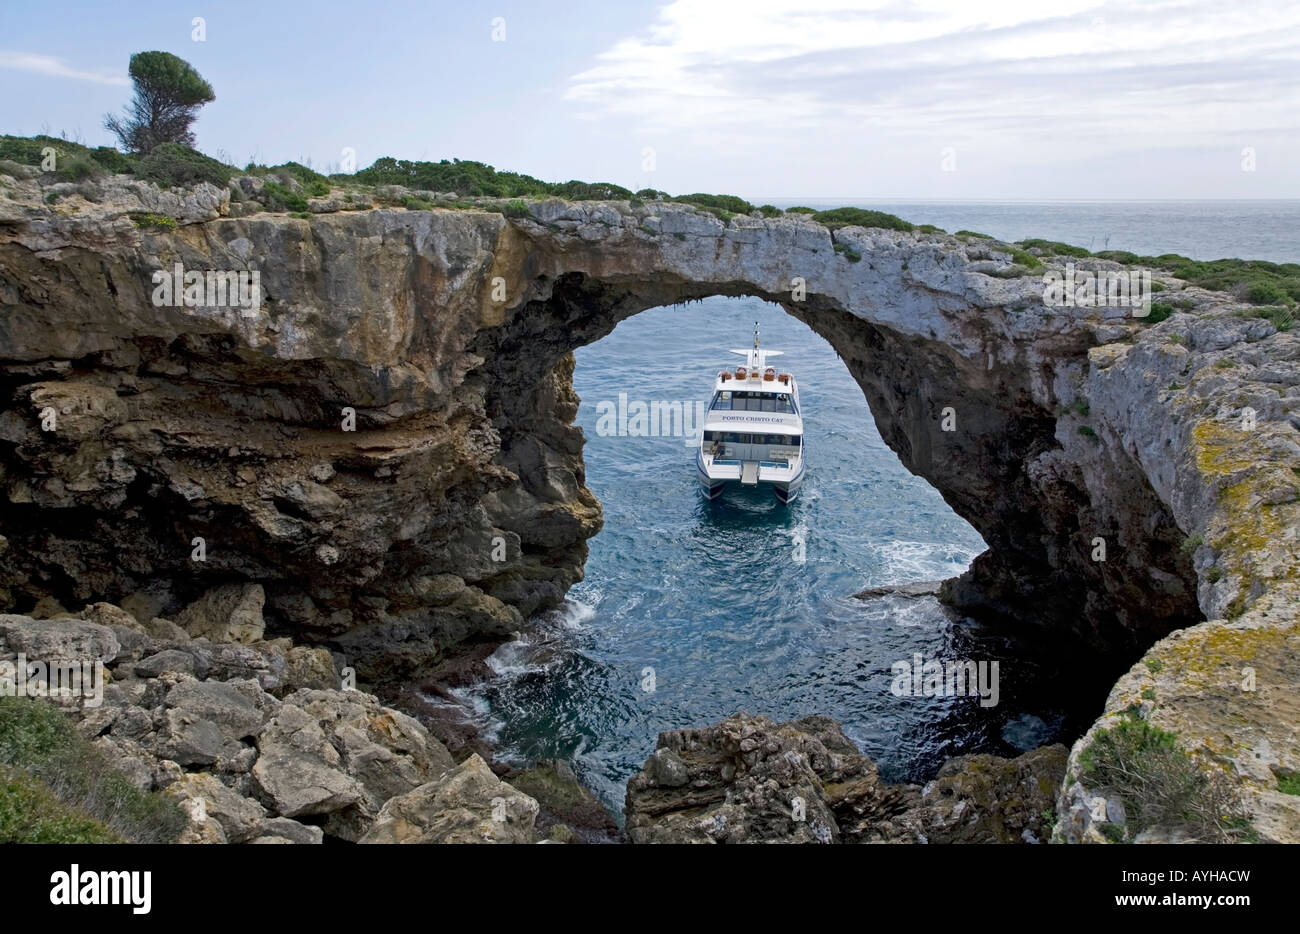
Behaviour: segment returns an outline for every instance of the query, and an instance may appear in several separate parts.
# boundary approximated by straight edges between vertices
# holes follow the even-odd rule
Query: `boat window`
[[[780,411],[778,407],[778,400],[775,396],[765,395],[762,399],[762,411],[774,413]]]
[[[732,391],[721,391],[716,394],[710,409],[732,409]]]

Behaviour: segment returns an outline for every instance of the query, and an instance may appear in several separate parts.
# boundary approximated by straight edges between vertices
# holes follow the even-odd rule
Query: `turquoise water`
[[[651,753],[658,731],[709,724],[741,710],[783,719],[818,713],[834,716],[892,780],[927,778],[950,755],[973,751],[1013,753],[1071,731],[1081,706],[1089,723],[1106,690],[1060,691],[1060,665],[1034,658],[1035,648],[945,611],[933,597],[856,600],[852,595],[868,586],[936,579],[959,574],[985,545],[926,482],[909,474],[879,437],[861,391],[828,343],[777,307],[754,299],[715,299],[648,311],[620,324],[612,335],[578,351],[575,386],[582,399],[578,420],[586,434],[587,483],[605,505],[605,529],[592,540],[585,578],[562,610],[543,615],[523,640],[503,646],[491,659],[499,677],[465,695],[490,724],[502,758],[520,763],[543,757],[567,758],[613,811],[621,811],[626,780]],[[705,401],[718,368],[738,360],[725,350],[749,344],[755,320],[761,322],[764,345],[788,353],[779,361],[800,379],[809,465],[806,483],[793,506],[782,507],[770,491],[732,489],[710,504],[697,486],[693,447],[679,437],[599,436],[597,408],[626,392],[629,400]],[[891,665],[916,653],[930,657],[999,660],[999,703],[985,709],[976,698],[897,697],[891,691]]]

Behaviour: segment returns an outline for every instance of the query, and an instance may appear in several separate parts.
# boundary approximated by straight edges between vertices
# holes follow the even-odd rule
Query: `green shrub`
[[[1172,314],[1174,310],[1173,306],[1164,303],[1152,302],[1149,313],[1144,319],[1148,323],[1158,323],[1167,319]]]
[[[266,181],[263,183],[262,200],[269,211],[288,211],[303,212],[307,211],[307,200],[301,194],[293,192],[279,182]]]
[[[1285,794],[1294,795],[1300,795],[1300,773],[1290,773],[1292,774],[1279,776],[1278,781],[1278,790]]]
[[[914,230],[913,225],[894,215],[883,212],[851,207],[842,207],[814,213],[813,218],[832,230],[847,226],[858,226],[868,228],[881,228],[905,231]]]
[[[434,209],[433,203],[427,200],[413,197],[402,198],[401,205],[408,210],[419,211],[426,211]]]
[[[1020,245],[1026,249],[1037,248],[1047,255],[1079,257],[1088,257],[1092,255],[1087,249],[1059,242],[1040,239],[1028,239],[1020,242]]]
[[[937,233],[942,234],[946,234],[945,230],[934,225],[928,224],[922,224],[915,229],[919,232],[932,234]]]
[[[177,229],[178,223],[176,219],[169,216],[146,213],[132,215],[131,220],[137,227],[147,229],[160,229],[172,231]]]
[[[137,159],[122,153],[112,147],[102,146],[91,151],[88,156],[110,173],[119,174],[130,173],[138,163]]]
[[[816,209],[804,206],[796,206],[785,209],[785,213],[794,213],[799,214],[814,215],[818,213]]]
[[[645,203],[642,197],[634,196],[629,199],[629,207],[636,208],[643,207]]]
[[[638,197],[648,201],[657,200],[667,200],[670,196],[665,192],[649,188],[639,190],[634,194]]]
[[[729,195],[717,195],[702,193],[693,193],[674,197],[670,200],[677,202],[690,204],[708,209],[714,209],[714,213],[722,212],[728,215],[727,219],[738,213],[748,213],[756,209],[747,201],[738,197]]]
[[[61,802],[45,784],[20,770],[0,766],[0,844],[109,844],[126,842],[101,823]]]
[[[1189,559],[1201,545],[1205,542],[1200,534],[1187,536],[1180,546],[1180,553]]]
[[[995,239],[991,235],[967,230],[960,230],[956,232],[955,236],[962,237],[972,237],[980,239],[986,239],[990,240]]]
[[[1206,773],[1176,744],[1176,736],[1131,715],[1110,729],[1099,730],[1080,758],[1082,777],[1089,787],[1118,794],[1124,803],[1129,840],[1152,826],[1183,830],[1202,842],[1230,842],[1243,836],[1248,825],[1240,798],[1223,773]]]
[[[54,175],[59,181],[70,182],[80,182],[104,175],[104,168],[90,158],[79,156],[71,156],[58,160]]]
[[[550,192],[517,192],[522,195],[535,195],[548,193],[571,201],[594,200],[625,200],[632,196],[632,192],[624,187],[611,183],[591,183],[572,180],[564,183],[548,185]]]
[[[43,699],[0,696],[0,765],[21,771],[44,784],[62,804],[91,817],[128,841],[143,843],[174,842],[188,821],[178,802],[159,794],[140,791],[79,733],[68,716]]]
[[[1288,297],[1286,292],[1277,282],[1256,282],[1248,287],[1246,294],[1246,300],[1255,305],[1275,305],[1285,301]]]
[[[774,206],[769,204],[759,205],[757,209],[766,219],[782,215],[782,211]]]
[[[524,201],[520,199],[514,199],[507,202],[501,209],[501,213],[508,217],[523,218],[531,216],[528,204]]]
[[[838,254],[842,255],[849,261],[855,263],[861,261],[861,254],[846,245],[842,243],[834,243],[834,251]]]
[[[1085,425],[1078,427],[1078,433],[1095,441],[1099,440],[1096,432],[1092,427]]]
[[[221,188],[225,186],[234,173],[232,168],[193,149],[174,143],[163,143],[154,148],[148,155],[141,159],[136,171],[137,176],[155,183],[162,187],[191,187],[205,181]]]
[[[1015,262],[1029,270],[1041,269],[1043,266],[1042,262],[1035,256],[1024,250],[1013,247],[1008,247],[1007,252],[1011,255]]]
[[[305,195],[313,197],[323,197],[329,194],[331,186],[327,177],[307,167],[296,162],[290,161],[279,166],[273,167],[267,171],[277,175],[293,177],[302,187]]]
[[[1276,306],[1262,306],[1251,309],[1245,313],[1252,317],[1264,318],[1272,322],[1278,331],[1288,331],[1294,326],[1296,314],[1289,307]]]

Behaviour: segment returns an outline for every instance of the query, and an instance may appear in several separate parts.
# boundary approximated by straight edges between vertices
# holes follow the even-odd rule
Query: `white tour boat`
[[[770,485],[781,503],[793,502],[804,479],[803,427],[797,382],[789,372],[779,372],[766,361],[783,352],[761,349],[756,323],[753,348],[730,351],[746,357],[746,364],[718,373],[705,420],[697,461],[699,480],[710,500],[720,496],[729,482],[746,486]]]

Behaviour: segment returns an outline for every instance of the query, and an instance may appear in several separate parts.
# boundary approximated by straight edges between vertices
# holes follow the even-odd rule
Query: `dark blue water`
[[[608,338],[578,351],[575,385],[582,399],[578,420],[586,434],[587,483],[605,506],[605,529],[592,540],[585,581],[574,588],[564,610],[542,616],[523,640],[501,647],[492,660],[500,676],[466,695],[492,723],[501,757],[523,763],[541,757],[568,758],[613,811],[621,811],[626,780],[652,752],[658,731],[710,724],[741,710],[783,719],[818,713],[833,716],[892,780],[927,778],[951,755],[977,750],[1014,754],[1072,730],[1071,712],[1083,698],[1088,723],[1105,695],[1061,693],[1059,663],[1033,658],[1038,649],[944,610],[933,597],[857,600],[852,595],[869,586],[937,579],[960,573],[984,547],[981,539],[926,482],[908,473],[878,435],[860,389],[828,343],[780,309],[754,299],[716,299],[648,311],[621,324]],[[630,400],[705,401],[718,368],[739,360],[725,350],[749,344],[755,319],[761,322],[764,346],[788,352],[780,361],[800,379],[809,467],[801,496],[786,508],[767,490],[729,490],[718,502],[707,503],[696,483],[693,447],[679,437],[598,436],[596,407],[626,391]],[[891,665],[918,652],[930,657],[1000,660],[998,705],[983,709],[975,698],[911,698],[891,694]]]

